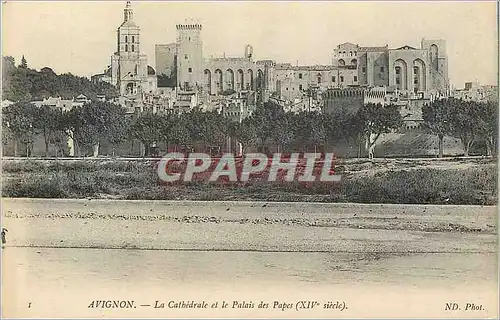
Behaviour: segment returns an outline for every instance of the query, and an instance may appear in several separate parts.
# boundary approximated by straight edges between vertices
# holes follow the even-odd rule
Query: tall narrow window
[[[135,41],[135,37],[133,35],[132,37],[132,43],[136,42]]]
[[[354,82],[357,82],[357,76],[354,76]]]
[[[340,76],[340,82],[344,82],[344,77],[342,76]]]
[[[133,44],[132,43],[131,50],[133,53],[135,50],[135,48]]]
[[[125,51],[128,52],[128,46],[129,45],[125,44]]]
[[[336,77],[334,76],[332,76],[332,82],[335,82],[336,81]]]
[[[125,42],[128,42],[128,36],[125,36]]]
[[[185,59],[188,59],[188,55],[186,53],[185,55]]]

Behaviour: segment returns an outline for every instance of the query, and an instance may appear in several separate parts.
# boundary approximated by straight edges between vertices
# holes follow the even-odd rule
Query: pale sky
[[[203,24],[202,38],[205,58],[211,55],[243,56],[245,43],[253,46],[255,59],[268,59],[295,64],[330,64],[333,47],[344,42],[356,43],[362,46],[381,46],[388,44],[391,49],[408,44],[419,48],[421,39],[441,38],[446,40],[449,60],[449,75],[453,86],[461,88],[468,81],[478,81],[483,84],[497,84],[497,39],[496,2],[465,2],[452,1],[442,2],[343,2],[335,1],[315,2],[311,1],[291,2],[192,2],[132,1],[134,19],[141,29],[141,51],[146,54],[150,65],[155,66],[154,45],[175,42],[176,34],[175,25],[191,18]],[[116,30],[122,21],[125,1],[88,1],[32,2],[8,1],[2,5],[2,54],[14,56],[18,64],[23,53],[30,67],[38,69],[47,65],[59,73],[68,72],[87,77],[103,71],[110,62],[110,55],[116,51]]]

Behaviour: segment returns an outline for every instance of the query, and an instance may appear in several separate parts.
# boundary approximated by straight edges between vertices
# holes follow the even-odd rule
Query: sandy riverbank
[[[175,317],[327,317],[452,317],[483,318],[497,315],[497,252],[496,207],[481,206],[362,205],[352,204],[241,202],[146,201],[19,199],[3,198],[2,202],[3,226],[9,229],[7,246],[2,252],[5,286],[12,288],[3,306],[9,306],[8,313],[22,317]],[[135,309],[88,309],[91,300],[128,299],[138,304],[152,304],[157,300],[198,300],[279,301],[316,300],[326,303],[330,300],[343,300],[350,308],[342,312],[322,309],[299,313],[295,310],[261,309],[194,310],[141,308]],[[454,312],[444,310],[445,303],[456,302],[463,307],[468,301],[483,305],[485,309],[475,312],[462,310]]]
[[[491,206],[431,206],[409,205],[376,205],[301,203],[160,201],[77,200],[23,199],[2,199],[4,219],[3,225],[9,229],[9,245],[17,246],[121,248],[204,250],[308,251],[357,252],[463,252],[496,252],[496,208]]]

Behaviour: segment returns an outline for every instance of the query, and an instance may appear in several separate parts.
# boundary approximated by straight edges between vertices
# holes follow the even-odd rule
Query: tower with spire
[[[143,94],[148,93],[155,90],[156,86],[156,79],[154,69],[147,66],[147,56],[140,53],[140,39],[141,41],[140,29],[134,20],[133,10],[130,1],[127,1],[126,5],[123,11],[123,21],[117,30],[117,50],[111,57],[111,80],[113,85],[117,86],[121,95],[136,100],[141,100]]]

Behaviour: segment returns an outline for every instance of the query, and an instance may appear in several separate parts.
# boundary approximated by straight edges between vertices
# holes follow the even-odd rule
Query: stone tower
[[[112,67],[112,83],[117,86],[121,95],[130,97],[140,95],[143,89],[144,82],[147,82],[147,60],[146,56],[140,54],[140,29],[133,20],[133,10],[130,1],[127,1],[124,11],[124,15],[123,22],[117,30],[117,50],[112,57],[111,65]]]
[[[179,87],[184,90],[193,90],[197,87],[202,87],[203,75],[203,54],[201,34],[202,26],[203,25],[195,23],[196,24],[180,24],[176,25],[177,31],[177,82]]]
[[[448,64],[448,59],[446,51],[446,41],[441,39],[431,40],[422,39],[421,45],[421,49],[427,50],[429,59],[428,58],[430,81],[431,79],[431,88],[432,88],[442,93],[449,91]]]

